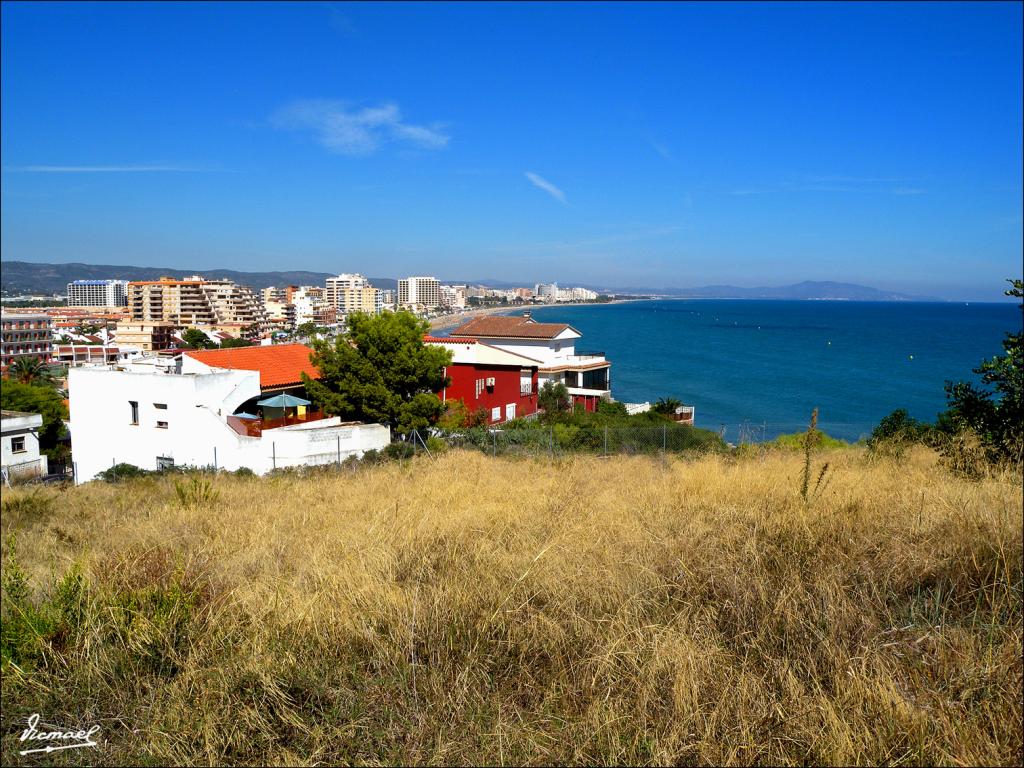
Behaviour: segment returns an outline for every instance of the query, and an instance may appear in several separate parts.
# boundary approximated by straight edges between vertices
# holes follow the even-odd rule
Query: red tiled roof
[[[572,328],[568,324],[550,323],[538,323],[524,317],[492,316],[474,318],[451,332],[452,337],[470,336],[475,337],[518,338],[553,339],[566,330]]]
[[[476,339],[466,338],[434,337],[436,336],[425,335],[423,338],[424,343],[444,343],[473,344],[477,343]]]
[[[259,371],[261,388],[276,387],[301,383],[301,373],[306,373],[310,378],[318,379],[320,374],[310,361],[311,348],[301,344],[285,344],[281,345],[242,347],[217,350],[185,350],[184,354],[210,367]]]

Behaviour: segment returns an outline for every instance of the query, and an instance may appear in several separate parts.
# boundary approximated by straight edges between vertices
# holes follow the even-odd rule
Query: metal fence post
[[[276,443],[272,441],[272,469],[276,469]]]

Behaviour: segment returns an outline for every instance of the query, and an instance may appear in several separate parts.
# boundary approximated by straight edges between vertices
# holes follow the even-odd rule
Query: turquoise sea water
[[[719,430],[724,426],[726,440],[768,438],[806,428],[812,408],[819,407],[819,426],[833,436],[852,441],[868,435],[881,418],[897,408],[905,408],[915,417],[931,421],[945,407],[944,380],[974,378],[971,370],[983,358],[1000,353],[1004,332],[1021,326],[1021,314],[1017,304],[889,303],[818,301],[657,300],[608,305],[551,306],[532,309],[537,321],[570,323],[584,335],[576,347],[582,351],[604,351],[612,363],[612,395],[624,402],[654,401],[661,396],[673,396],[696,407],[696,426]]]

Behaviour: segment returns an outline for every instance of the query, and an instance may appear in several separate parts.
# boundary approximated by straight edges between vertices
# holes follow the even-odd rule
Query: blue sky
[[[428,273],[445,278],[577,282],[609,286],[775,285],[806,279],[839,280],[956,298],[997,298],[1005,278],[1022,273],[1022,17],[1020,4],[480,4],[7,4],[2,6],[2,252],[5,259],[248,269],[291,268],[391,276]]]

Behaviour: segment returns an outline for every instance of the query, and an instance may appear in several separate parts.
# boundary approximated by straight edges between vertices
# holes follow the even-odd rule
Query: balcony
[[[322,411],[307,412],[304,416],[293,415],[277,418],[243,419],[233,415],[227,416],[227,423],[240,435],[252,437],[260,437],[264,431],[274,429],[319,421],[327,418]]]

